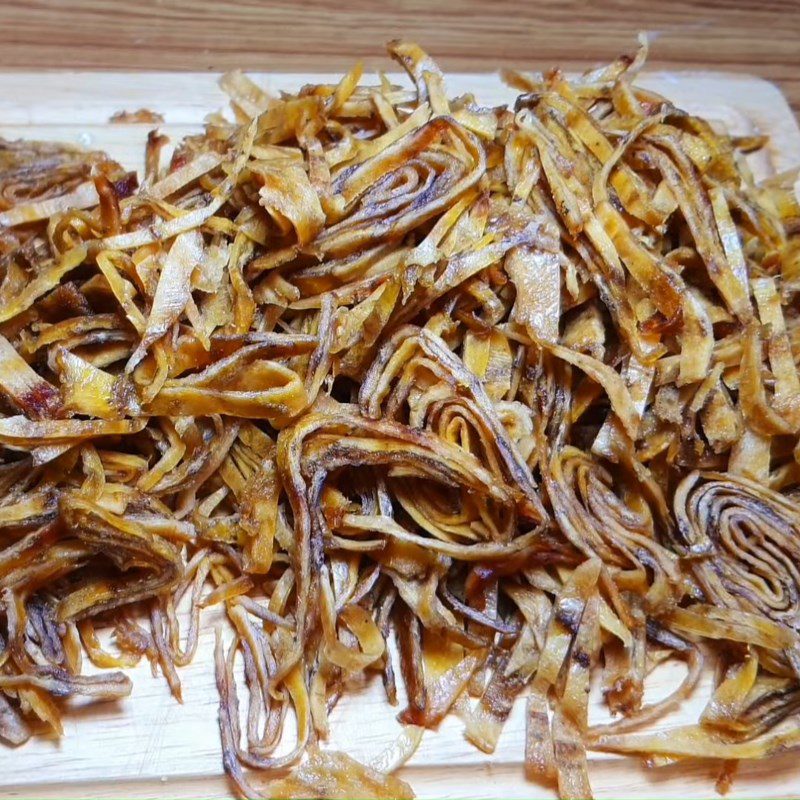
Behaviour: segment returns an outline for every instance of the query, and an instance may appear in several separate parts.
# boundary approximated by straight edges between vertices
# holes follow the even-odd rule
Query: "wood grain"
[[[0,798],[153,798],[230,798],[230,788],[222,775],[212,652],[219,609],[205,611],[197,658],[181,672],[185,702],[181,707],[171,698],[163,678],[153,678],[146,662],[131,672],[133,696],[117,703],[73,706],[65,718],[65,736],[59,741],[38,737],[12,753],[0,749]],[[206,113],[222,108],[225,102],[212,74],[183,74],[178,78],[150,73],[0,74],[0,136],[66,140],[104,149],[130,167],[139,166],[148,125],[108,125],[112,112],[148,105],[165,116],[163,127],[176,142],[182,134],[196,130]],[[444,720],[438,731],[426,733],[421,746],[402,774],[422,797],[437,798],[502,796],[513,800],[553,798],[552,789],[525,781],[521,761],[524,748],[524,705],[519,701],[514,708],[493,755],[484,755],[465,740],[461,723],[454,715]],[[750,166],[760,175],[800,164],[800,130],[776,88],[755,79],[716,75],[666,73],[641,76],[644,84],[690,111],[706,115],[737,133],[748,134],[757,130],[770,134],[770,149]],[[647,771],[634,759],[622,759],[591,753],[589,769],[597,798],[680,799],[712,795],[716,766],[700,762]],[[399,732],[395,709],[387,705],[379,679],[350,688],[334,710],[328,747],[342,749],[367,763],[391,744]],[[729,798],[800,798],[800,766],[796,754],[787,753],[769,761],[743,764]],[[453,95],[472,90],[481,101],[492,104],[510,100],[511,94],[494,75],[448,75],[448,88]],[[664,728],[695,721],[710,693],[711,673],[707,670],[693,699],[658,724]],[[683,675],[684,667],[673,663],[657,670],[648,681],[647,703],[665,696]],[[313,75],[255,75],[274,90],[291,89],[315,79]],[[595,691],[591,721],[604,721],[608,716]]]
[[[624,0],[420,0],[286,0],[221,2],[217,0],[136,0],[32,0],[16,3],[0,1],[0,69],[88,68],[92,69],[220,71],[236,67],[258,71],[339,71],[361,57],[371,66],[386,65],[382,45],[391,38],[410,37],[428,49],[447,70],[493,70],[502,65],[536,70],[558,65],[571,69],[609,60],[620,53],[634,50],[636,32],[647,31],[652,41],[651,69],[709,69],[749,73],[777,82],[796,111],[800,112],[800,12],[798,0],[667,0],[656,2]]]

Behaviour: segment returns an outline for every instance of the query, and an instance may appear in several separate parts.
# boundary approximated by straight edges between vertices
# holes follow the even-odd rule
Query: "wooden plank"
[[[217,700],[212,663],[214,611],[206,612],[197,659],[181,672],[185,701],[182,707],[172,699],[162,678],[152,678],[147,664],[133,671],[133,697],[119,703],[77,707],[65,719],[65,737],[60,741],[36,739],[4,758],[0,782],[0,797],[174,797],[229,797],[229,789],[222,775],[217,722]],[[148,126],[107,125],[111,113],[146,106],[165,115],[164,129],[175,138],[197,129],[204,114],[223,108],[225,100],[210,74],[121,74],[63,73],[47,77],[32,73],[3,74],[4,93],[0,97],[0,135],[65,140],[107,150],[131,168],[139,165]],[[524,736],[523,705],[517,704],[492,757],[480,753],[465,741],[458,718],[446,718],[439,731],[426,733],[420,749],[403,773],[422,797],[471,797],[501,794],[509,798],[553,797],[551,789],[525,782],[521,765]],[[785,101],[773,86],[757,79],[726,75],[661,73],[646,75],[643,82],[690,111],[703,113],[737,133],[765,132],[771,135],[770,149],[754,166],[761,175],[800,164],[800,132]],[[592,754],[590,769],[597,797],[668,798],[711,794],[716,767],[701,763],[645,771],[635,760]],[[351,689],[333,713],[331,747],[342,749],[367,762],[393,741],[399,731],[395,710],[387,706],[378,680]],[[729,797],[800,797],[800,766],[792,755],[743,766]],[[492,74],[449,76],[448,85],[453,95],[471,89],[483,103],[505,102],[513,96]],[[660,723],[664,727],[695,720],[708,696],[709,674],[694,700]],[[655,701],[673,687],[683,668],[672,664],[652,675],[647,697]],[[256,76],[276,90],[319,80],[317,75]],[[593,720],[600,721],[605,713],[598,700],[593,707]]]

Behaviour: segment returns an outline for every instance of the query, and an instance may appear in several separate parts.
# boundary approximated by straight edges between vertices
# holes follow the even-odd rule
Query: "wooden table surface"
[[[796,114],[800,112],[800,0],[602,0],[311,0],[59,0],[0,1],[0,70],[54,68],[182,70],[224,70],[237,67],[260,71],[316,71],[344,69],[359,57],[372,66],[386,64],[382,43],[394,37],[409,37],[427,48],[447,70],[493,70],[500,65],[537,70],[557,64],[568,68],[585,67],[635,49],[637,31],[647,31],[652,43],[650,69],[697,68],[751,73],[775,81],[787,96]]]

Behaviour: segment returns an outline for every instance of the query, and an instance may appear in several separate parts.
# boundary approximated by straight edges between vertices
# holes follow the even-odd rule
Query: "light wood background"
[[[256,71],[315,72],[341,69],[361,57],[371,66],[385,63],[383,42],[396,37],[410,37],[429,50],[448,71],[491,71],[501,65],[537,70],[558,64],[572,69],[603,61],[634,49],[637,31],[647,31],[652,41],[651,69],[707,69],[750,73],[777,82],[796,113],[800,113],[800,2],[794,0],[372,0],[119,0],[0,0],[0,70],[62,68],[222,71],[236,67]]]

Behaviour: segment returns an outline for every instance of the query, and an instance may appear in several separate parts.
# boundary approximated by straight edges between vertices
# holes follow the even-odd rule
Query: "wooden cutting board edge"
[[[176,706],[160,682],[137,675],[134,693],[159,708],[151,717],[133,722],[137,735],[113,745],[125,718],[108,709],[95,717],[83,710],[67,722],[67,746],[32,742],[19,751],[6,751],[0,782],[0,797],[85,798],[116,797],[230,797],[230,790],[209,737],[216,741],[213,688],[199,663],[184,670],[187,686],[196,690],[204,710],[202,732],[188,709]],[[212,73],[179,73],[15,72],[0,74],[0,136],[59,140],[107,150],[130,168],[139,166],[149,125],[110,125],[106,122],[113,112],[146,107],[164,114],[165,124],[157,126],[175,139],[199,129],[203,114],[225,108],[226,100]],[[764,132],[770,136],[766,160],[756,164],[758,172],[781,171],[800,165],[800,128],[779,88],[759,78],[725,73],[643,73],[640,83],[671,98],[678,106],[719,121],[738,133]],[[471,761],[453,750],[452,770],[444,766],[450,756],[446,748],[430,767],[416,759],[404,774],[421,797],[550,797],[550,790],[523,781],[520,758],[490,761],[475,750]],[[597,796],[685,797],[712,794],[716,767],[701,762],[645,771],[635,760],[603,759],[590,765]],[[793,753],[746,767],[730,797],[800,797],[800,773]],[[449,74],[448,87],[452,95],[473,89],[479,101],[489,104],[509,101],[515,93],[500,84],[497,74]],[[133,753],[135,767],[116,768],[105,774],[101,766],[87,767],[93,758],[71,763],[68,751],[94,727],[86,742],[94,757],[121,746],[135,749],[140,738],[142,753]],[[276,90],[294,88],[305,83],[338,80],[336,75],[285,73],[252,77]],[[198,747],[196,771],[174,772],[160,769],[158,752]],[[423,747],[437,747],[437,734],[426,734]],[[364,704],[367,715],[378,706]],[[184,743],[177,732],[191,733]],[[181,714],[188,714],[190,720],[180,723]],[[206,645],[200,661],[210,653]],[[3,771],[13,779],[4,782]]]
[[[110,148],[129,146],[135,141],[140,151],[124,165],[131,167],[141,164],[145,134],[153,125],[108,125],[109,117],[117,111],[147,108],[163,114],[166,122],[158,127],[177,137],[199,129],[204,114],[226,108],[227,98],[217,85],[218,73],[28,72],[0,72],[0,135],[12,138],[27,136],[61,136],[63,140],[93,148],[100,144],[96,128],[103,128]],[[724,122],[749,122],[754,129],[772,136],[767,148],[775,170],[781,171],[800,164],[800,128],[787,102],[776,85],[755,76],[723,72],[643,72],[637,82],[668,97],[693,114],[702,111],[709,117],[722,116]],[[447,76],[447,87],[452,96],[472,90],[479,101],[489,105],[512,101],[517,92],[503,85],[497,73],[454,73]],[[314,82],[336,82],[338,74],[252,73],[252,79],[276,91]]]

